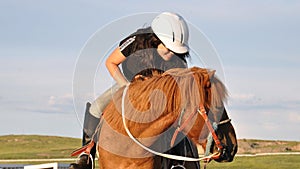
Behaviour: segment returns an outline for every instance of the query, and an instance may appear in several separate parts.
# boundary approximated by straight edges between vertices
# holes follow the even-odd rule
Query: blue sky
[[[202,31],[207,36],[218,52],[223,67],[225,78],[225,83],[229,90],[230,96],[227,107],[239,138],[249,138],[283,140],[300,140],[300,91],[299,70],[300,62],[300,1],[269,0],[261,1],[257,0],[241,1],[236,0],[220,1],[157,1],[119,1],[111,0],[104,3],[99,1],[68,0],[64,1],[12,0],[1,0],[0,5],[0,112],[0,135],[13,134],[37,134],[81,137],[81,114],[76,114],[73,102],[73,76],[78,57],[82,49],[91,36],[97,31],[113,21],[125,16],[139,13],[171,11],[179,13],[187,20]],[[95,75],[97,85],[100,77]],[[103,86],[99,85],[98,90],[102,90]],[[120,33],[125,28],[120,27]],[[103,69],[99,67],[99,72]]]

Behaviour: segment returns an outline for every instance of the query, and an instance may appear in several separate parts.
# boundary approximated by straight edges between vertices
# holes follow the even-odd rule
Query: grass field
[[[275,156],[271,155],[273,156],[267,156],[247,157],[235,157],[234,161],[230,163],[218,163],[213,161],[209,164],[207,168],[218,169],[295,169],[300,167],[300,155],[287,155]]]
[[[30,159],[65,158],[70,158],[70,153],[81,145],[81,140],[79,139],[63,137],[51,136],[29,135],[9,135],[5,136],[0,136],[0,159]]]
[[[0,159],[41,159],[64,158],[70,158],[70,153],[81,145],[81,140],[76,138],[71,138],[51,136],[29,135],[9,135],[7,136],[0,136]],[[218,163],[213,161],[208,164],[208,169],[274,169],[294,169],[299,168],[300,164],[300,155],[273,155],[271,156],[262,156],[240,157],[235,157],[234,161],[230,163]],[[259,144],[261,148],[265,147],[270,144],[262,146],[265,141],[255,140],[245,140],[251,143],[250,146],[253,142],[257,143],[255,145]],[[288,147],[294,147],[295,142],[289,142],[285,144],[290,146]],[[26,164],[37,164],[40,162],[26,162]],[[255,148],[258,149],[259,145]],[[281,142],[280,145],[284,145]],[[276,148],[272,146],[274,150]],[[48,163],[43,161],[42,163]],[[69,163],[68,161],[63,163]]]

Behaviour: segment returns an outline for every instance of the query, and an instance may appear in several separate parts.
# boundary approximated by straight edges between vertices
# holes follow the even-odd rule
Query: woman
[[[113,93],[119,88],[129,83],[138,74],[141,76],[150,76],[146,70],[153,69],[153,68],[164,71],[174,68],[186,68],[187,66],[186,59],[189,55],[188,41],[189,35],[187,24],[181,16],[177,14],[168,12],[164,12],[157,16],[151,23],[151,27],[140,29],[120,42],[119,46],[109,56],[106,61],[106,66],[110,74],[117,83],[112,88],[108,90],[94,101],[91,105],[88,103],[84,122],[83,139],[83,145],[86,145],[90,141],[101,116],[102,111],[110,101]],[[87,160],[93,160],[83,153],[79,159],[80,159],[77,164],[71,164],[71,168],[87,168]],[[96,151],[94,147],[91,153],[94,159],[95,151]],[[93,166],[90,162],[88,168],[92,168]],[[119,66],[122,65],[122,72]]]

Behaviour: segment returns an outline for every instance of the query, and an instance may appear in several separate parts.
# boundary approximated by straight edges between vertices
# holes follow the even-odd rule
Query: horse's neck
[[[154,137],[158,136],[169,128],[176,120],[176,118],[173,114],[169,113],[159,117],[159,118],[152,122],[146,123],[135,123],[130,126],[131,130],[137,137],[141,138],[145,138]],[[130,122],[129,123],[130,125]]]
[[[136,138],[142,138],[148,141],[145,141],[146,146],[150,146],[156,140],[158,136],[169,128],[176,120],[179,115],[179,112],[166,110],[166,103],[156,103],[157,100],[150,100],[152,106],[148,107],[148,109],[142,109],[133,105],[138,105],[138,100],[134,100],[126,104],[124,112],[125,116],[125,124],[123,123],[121,111],[121,106],[115,107],[115,105],[121,105],[121,101],[120,97],[116,97],[114,104],[109,104],[106,110],[110,110],[106,112],[105,111],[104,116],[105,120],[109,126],[115,130],[123,135],[128,135],[124,128],[124,124],[128,128],[132,135]]]

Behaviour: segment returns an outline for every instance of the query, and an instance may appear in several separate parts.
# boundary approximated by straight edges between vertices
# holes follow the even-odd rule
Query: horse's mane
[[[198,95],[198,98],[200,94],[200,99],[198,103],[197,100],[193,101],[197,104],[198,107],[201,102],[206,108],[215,109],[213,108],[223,107],[223,101],[224,103],[227,99],[228,94],[225,86],[218,78],[215,74],[215,70],[204,69],[204,68],[193,67],[189,69],[172,69],[166,72],[165,74],[169,74],[174,77],[178,77],[184,82],[181,82],[180,87],[180,88],[185,90],[188,89],[194,88],[198,88],[199,92],[194,94],[195,90],[190,93],[186,93],[188,94],[184,97],[189,100],[194,99],[193,96],[194,97]],[[191,77],[194,79],[185,79],[184,80],[185,76]],[[193,83],[193,86],[189,86],[192,85]]]
[[[207,108],[217,108],[223,105],[223,101],[225,101],[227,96],[227,92],[223,83],[214,75],[215,71],[195,67],[187,69],[181,68],[172,69],[162,73],[158,71],[154,71],[150,78],[136,78],[130,85],[127,94],[125,105],[126,117],[128,126],[133,129],[132,134],[138,137],[149,136],[149,133],[145,133],[144,131],[151,127],[157,129],[158,133],[152,132],[151,135],[158,135],[163,125],[169,127],[177,118],[183,107],[184,108],[196,109],[201,103]],[[121,112],[121,103],[124,86],[114,95],[113,100],[104,111],[104,118],[112,127],[121,130],[125,134],[124,130],[122,128],[123,124],[120,116]],[[164,123],[154,123],[159,120]]]

